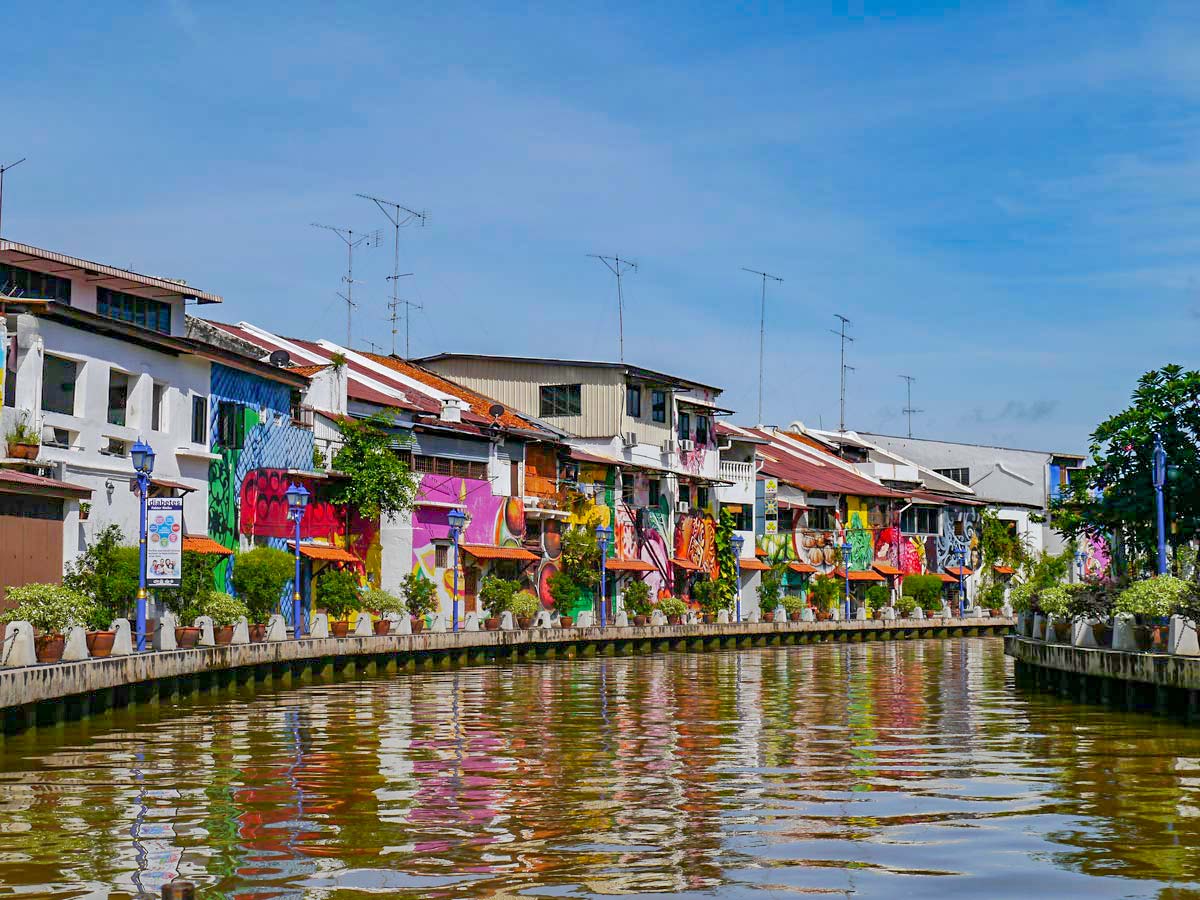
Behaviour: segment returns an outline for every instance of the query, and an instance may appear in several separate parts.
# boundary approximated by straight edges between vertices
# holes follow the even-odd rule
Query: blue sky
[[[344,338],[343,245],[310,222],[385,228],[383,214],[355,193],[377,194],[431,212],[429,227],[401,232],[405,295],[425,305],[413,318],[413,355],[454,350],[612,359],[617,355],[615,282],[589,253],[622,254],[642,264],[626,282],[626,359],[724,386],[743,423],[755,419],[759,283],[742,265],[783,276],[768,292],[766,422],[837,426],[838,367],[835,311],[852,319],[847,425],[902,434],[903,373],[915,376],[916,435],[1081,450],[1094,424],[1125,402],[1138,374],[1171,361],[1192,367],[1200,308],[1200,148],[1200,23],[1185,5],[857,3],[834,10],[803,3],[706,9],[695,3],[513,10],[513,5],[226,4],[177,1],[158,4],[55,4],[22,21],[20,41],[7,41],[0,160],[30,157],[5,179],[5,236],[190,282],[227,298],[213,317],[250,320],[296,336]],[[392,247],[388,243],[356,257],[356,344],[391,345],[386,313]]]

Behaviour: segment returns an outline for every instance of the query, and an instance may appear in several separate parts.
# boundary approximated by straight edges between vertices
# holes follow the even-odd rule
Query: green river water
[[[1200,897],[1200,728],[1019,691],[998,637],[786,648],[502,665],[191,698],[177,705],[121,710],[0,742],[0,897],[154,897],[175,873],[196,882],[203,897],[267,898],[676,896],[743,899],[805,895],[885,898]]]

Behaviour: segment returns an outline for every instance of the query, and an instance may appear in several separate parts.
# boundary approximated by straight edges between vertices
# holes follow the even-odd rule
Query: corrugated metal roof
[[[52,493],[68,496],[89,496],[93,493],[92,489],[23,471],[8,469],[0,469],[0,490],[6,490],[11,493],[18,488],[26,488],[38,493]]]

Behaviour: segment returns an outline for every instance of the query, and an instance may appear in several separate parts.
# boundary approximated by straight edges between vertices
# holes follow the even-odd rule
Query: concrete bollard
[[[730,615],[729,611],[725,609],[722,609],[718,611],[716,619],[717,624],[728,624],[730,620]]]
[[[626,611],[622,609],[615,614],[614,625],[616,627],[629,627],[629,622],[628,615]]]
[[[278,614],[272,614],[268,619],[266,635],[265,638],[266,642],[279,642],[287,639],[287,625],[282,615]]]
[[[1001,608],[1001,615],[1004,617],[1009,618],[1013,617],[1013,609],[1010,604],[1006,602]]]
[[[1178,615],[1173,615],[1170,619],[1168,638],[1168,652],[1174,655],[1187,656],[1200,656],[1200,641],[1198,641],[1195,623]]]
[[[584,610],[579,613],[575,622],[576,627],[583,628],[594,627],[596,623],[594,613],[589,610]]]
[[[831,610],[831,621],[842,621],[843,617],[843,608],[841,603],[837,603]]]
[[[943,604],[938,613],[938,617],[945,619],[953,618],[953,612],[948,604]]]
[[[1130,614],[1126,613],[1121,613],[1114,616],[1112,649],[1130,652],[1140,652],[1134,633],[1135,618]]]
[[[129,620],[124,618],[119,618],[110,625],[110,629],[116,632],[112,649],[109,653],[111,657],[132,655],[134,646],[132,638],[131,628]]]
[[[860,607],[855,611],[854,618],[855,621],[867,621],[867,611],[864,607]]]
[[[439,612],[434,615],[429,631],[444,632],[448,630],[452,627],[452,621],[449,620],[445,613]]]
[[[895,608],[888,605],[881,610],[881,620],[888,621],[893,621],[897,618]]]
[[[784,607],[780,604],[775,608],[773,620],[776,625],[783,624],[788,621],[788,616]]]
[[[193,623],[193,627],[199,627],[200,633],[197,645],[203,647],[210,647],[215,646],[214,626],[211,617],[202,615],[196,618]]]
[[[917,620],[923,620],[926,618],[924,608],[918,606],[913,609],[910,618]]]
[[[34,640],[34,632],[31,624],[26,621],[18,620],[7,623],[4,633],[3,655],[0,662],[5,667],[17,667],[33,665],[37,662]]]
[[[157,627],[152,637],[152,648],[157,651],[173,651],[178,649],[175,634],[175,629],[179,623],[175,614],[169,611],[164,611],[160,614]]]
[[[410,617],[406,614],[401,614],[393,622],[390,632],[393,634],[412,635],[412,622]]]
[[[234,626],[231,644],[236,645],[246,645],[250,643],[249,636],[248,624],[245,616],[240,616]]]
[[[1033,618],[1032,640],[1044,641],[1047,640],[1047,620],[1045,616],[1040,613],[1036,613]]]
[[[814,612],[811,607],[805,606],[801,612],[801,622],[815,622],[815,617]]]
[[[311,616],[308,638],[313,639],[327,639],[330,635],[328,615],[325,613],[316,613]]]
[[[750,612],[746,619],[746,621],[752,624],[758,624],[761,620],[760,610],[755,609]]]
[[[460,622],[460,630],[466,632],[476,632],[481,630],[480,623],[480,615],[476,612],[468,612]]]
[[[372,619],[370,613],[363,611],[359,611],[354,614],[353,626],[349,632],[351,636],[359,637],[370,636],[374,634]]]
[[[63,662],[84,660],[89,658],[87,647],[85,630],[79,626],[72,626],[67,632],[62,660]]]
[[[1073,646],[1094,649],[1098,648],[1099,646],[1095,639],[1092,627],[1094,620],[1087,620],[1076,621],[1072,623],[1072,631],[1071,642]]]
[[[650,624],[653,626],[664,626],[667,624],[667,620],[663,613],[659,609],[655,609],[651,615]]]
[[[539,610],[532,624],[532,629],[552,628],[557,627],[558,623],[554,621],[550,611],[544,609]]]
[[[500,617],[500,630],[507,631],[514,630],[515,626],[514,618],[511,611],[505,610]]]

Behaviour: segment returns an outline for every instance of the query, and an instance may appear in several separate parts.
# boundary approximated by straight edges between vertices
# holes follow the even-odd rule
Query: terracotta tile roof
[[[742,571],[769,571],[772,567],[768,564],[756,558],[742,558],[740,561],[740,567]]]
[[[303,365],[289,366],[289,370],[310,378],[329,367],[332,364],[321,364],[319,365]]]
[[[301,555],[318,561],[348,563],[361,565],[362,561],[355,555],[343,549],[325,545],[305,544],[301,542],[300,549]],[[288,547],[293,553],[295,549],[295,542],[289,542]]]
[[[965,567],[949,566],[945,567],[945,571],[957,579],[960,575],[965,578],[973,574],[973,570]]]
[[[488,545],[468,544],[463,544],[459,546],[461,551],[478,559],[502,559],[528,561],[534,561],[538,559],[537,555],[528,550],[518,547],[504,547]]]
[[[957,584],[959,579],[946,573],[942,572],[943,573],[930,573],[932,574],[936,574],[943,582]]]
[[[223,546],[214,540],[206,536],[188,536],[183,537],[182,550],[186,552],[193,552],[208,555],[217,555],[228,556],[233,555],[234,551]]]
[[[869,570],[851,570],[849,574],[849,579],[851,582],[860,581],[885,581],[884,577],[875,571]],[[833,573],[834,577],[841,579],[845,578],[844,570],[840,569],[835,569]]]
[[[496,401],[436,374],[429,370],[398,358],[371,353],[362,353],[363,356],[443,393],[449,394],[467,402],[472,412],[490,422],[492,418],[488,410]],[[507,409],[499,418],[500,424],[508,427],[528,430],[532,427],[530,423]]]
[[[65,496],[74,496],[87,497],[93,493],[92,489],[78,485],[68,483],[18,470],[0,469],[0,489],[9,492],[21,492],[20,489],[26,489],[31,493],[54,494]]]
[[[787,564],[788,569],[799,574],[811,574],[817,572],[816,568],[810,564],[798,561],[792,561]]]
[[[684,558],[671,558],[671,563],[683,569],[691,571],[698,571],[702,568],[700,564]]]
[[[901,570],[888,563],[879,562],[875,562],[872,567],[878,572],[887,576],[895,576],[904,574]]]
[[[605,565],[606,568],[611,571],[650,572],[655,570],[655,566],[647,561],[639,559],[607,559]]]

